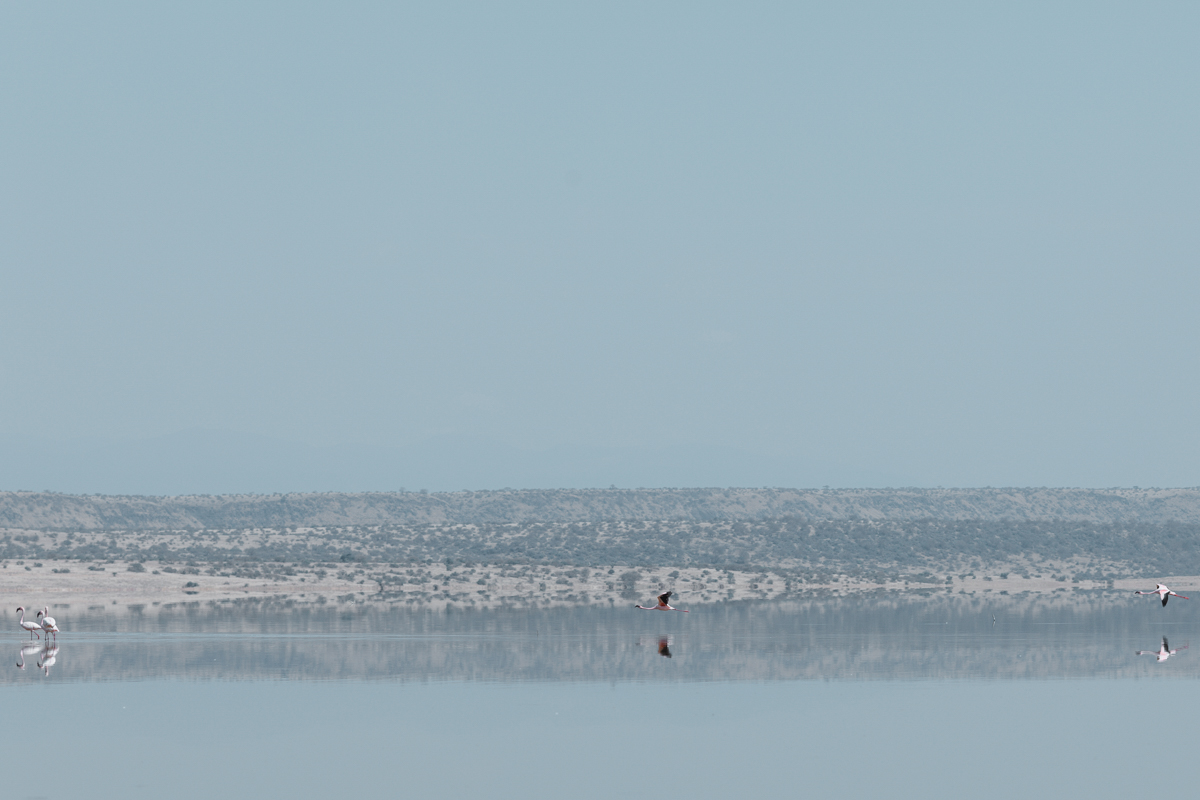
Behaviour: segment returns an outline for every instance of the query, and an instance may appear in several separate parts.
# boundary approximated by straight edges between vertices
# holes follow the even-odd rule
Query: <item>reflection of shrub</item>
[[[199,584],[193,581],[189,581],[185,583],[183,588],[187,589],[190,588],[198,588]]]
[[[145,567],[142,563],[133,563],[128,566],[127,571],[135,573],[142,573],[146,572]]]
[[[636,584],[643,577],[639,571],[628,571],[621,574],[619,578],[622,588],[621,596],[628,600],[636,599],[638,595]]]

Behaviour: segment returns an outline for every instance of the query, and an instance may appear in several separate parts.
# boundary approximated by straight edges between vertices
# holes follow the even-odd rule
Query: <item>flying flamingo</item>
[[[19,607],[15,610],[21,614],[19,624],[21,628],[27,631],[31,634],[31,639],[36,636],[40,640],[40,636],[37,632],[43,627],[39,624],[34,622],[26,622],[24,619],[25,608]]]
[[[1136,591],[1135,594],[1140,595],[1160,595],[1162,606],[1165,607],[1170,596],[1180,597],[1182,599],[1191,599],[1171,591],[1167,586],[1157,582],[1155,591]]]
[[[675,593],[668,591],[657,596],[658,604],[654,607],[644,607],[639,604],[634,607],[643,610],[681,611],[688,614],[688,610],[679,609],[671,607],[668,603],[669,598]]]
[[[56,635],[59,630],[54,619],[54,618],[48,616],[48,606],[37,615],[41,617],[41,626],[43,630],[49,634],[54,634],[54,639],[56,642]]]
[[[1162,645],[1159,651],[1146,651],[1142,650],[1136,651],[1136,655],[1150,654],[1157,656],[1156,660],[1160,663],[1166,661],[1170,656],[1175,655],[1181,650],[1187,649],[1187,645],[1177,649],[1173,650],[1169,648],[1167,637],[1162,637]]]

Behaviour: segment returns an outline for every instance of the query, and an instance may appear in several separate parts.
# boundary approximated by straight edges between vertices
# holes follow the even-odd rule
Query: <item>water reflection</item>
[[[48,678],[50,667],[56,663],[59,646],[56,644],[47,644],[42,651],[38,663],[38,667],[42,669],[45,674]]]
[[[24,670],[26,657],[31,657],[36,654],[40,654],[42,647],[41,643],[22,646],[19,650],[19,654],[17,660],[16,665],[19,669]]]
[[[1188,649],[1186,644],[1182,648],[1176,649],[1170,649],[1167,637],[1163,635],[1162,640],[1161,647],[1158,651],[1142,650],[1136,651],[1136,655],[1147,655],[1145,654],[1155,655],[1157,663],[1162,663],[1181,650]]]
[[[46,642],[37,644],[25,645],[20,648],[15,666],[20,670],[25,670],[27,658],[37,655],[37,668],[43,670],[45,676],[49,677],[49,668],[55,665],[59,651],[59,646],[55,643]]]
[[[659,655],[668,658],[672,658],[672,654],[670,648],[672,641],[670,636],[662,635],[646,636],[638,638],[637,643],[639,647],[647,646],[654,647]]]
[[[68,681],[147,680],[167,677],[197,680],[580,681],[716,681],[946,679],[1040,679],[1065,677],[1200,676],[1200,660],[1178,660],[1159,670],[1143,659],[1128,659],[1128,652],[1156,655],[1159,664],[1181,651],[1169,648],[1158,607],[1130,601],[1128,593],[1076,593],[1049,597],[1007,598],[865,596],[694,607],[688,615],[641,615],[628,608],[527,609],[433,612],[382,604],[197,603],[171,608],[60,610],[59,617],[70,632],[71,659],[55,667],[58,648],[21,649],[16,669],[0,673],[0,683],[24,680],[23,665],[35,659],[45,675]],[[1165,627],[1172,638],[1200,633],[1200,616],[1181,615]],[[1141,651],[1149,635],[1164,638],[1160,651]]]

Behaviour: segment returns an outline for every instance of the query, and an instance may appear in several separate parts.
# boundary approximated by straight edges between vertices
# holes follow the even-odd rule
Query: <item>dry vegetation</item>
[[[607,492],[519,492],[199,498],[114,498],[12,493],[0,496],[0,517],[72,524],[0,527],[0,592],[9,597],[33,590],[86,603],[151,602],[284,595],[305,603],[364,597],[420,607],[630,603],[672,588],[684,604],[789,597],[825,592],[896,590],[1009,594],[1121,587],[1123,581],[1200,574],[1200,522],[1191,521],[1194,490],[926,490],[813,492],[786,490],[615,490]],[[285,524],[187,528],[162,525],[183,514],[227,521],[255,517],[387,520],[339,524]],[[1136,509],[1162,518],[1150,522],[1118,519]],[[813,513],[770,516],[776,510],[801,506]],[[674,518],[630,518],[651,511],[676,513]],[[401,518],[457,517],[440,521],[396,521]],[[1033,511],[1059,511],[1068,516],[1035,517]],[[1026,518],[998,517],[1020,507]]]

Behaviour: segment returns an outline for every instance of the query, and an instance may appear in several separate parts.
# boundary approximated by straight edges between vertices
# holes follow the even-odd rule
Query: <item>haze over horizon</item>
[[[109,4],[9,4],[0,11],[0,156],[6,188],[0,199],[0,376],[0,488],[126,494],[672,486],[1200,486],[1199,329],[1195,322],[1200,166],[1198,8],[1190,4],[844,4],[662,5],[442,4],[425,8],[273,2],[172,7],[117,1]]]

